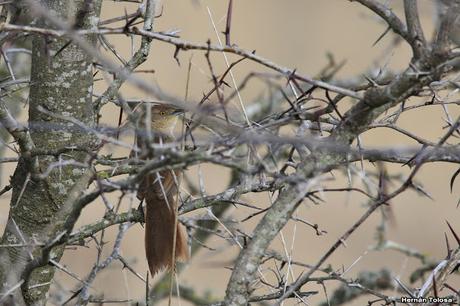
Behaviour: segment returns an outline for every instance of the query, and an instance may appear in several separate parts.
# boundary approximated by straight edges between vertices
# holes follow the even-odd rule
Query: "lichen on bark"
[[[65,118],[73,118],[90,128],[95,126],[95,116],[92,105],[92,89],[93,83],[92,58],[67,38],[52,39],[38,35],[33,38],[31,80],[29,99],[29,129],[36,151],[51,153],[37,156],[36,164],[39,174],[44,173],[52,163],[68,160],[84,163],[88,157],[88,151],[97,144],[96,139],[80,126]],[[30,259],[41,255],[41,247],[36,245],[45,243],[61,232],[66,216],[61,211],[71,191],[85,172],[85,168],[68,165],[56,167],[44,178],[40,178],[38,174],[33,175],[29,160],[21,157],[11,181],[13,190],[7,226],[1,244],[30,244],[30,247],[14,247],[0,249],[0,280],[2,291],[13,286],[21,281],[21,274]],[[81,27],[87,28],[98,19],[102,0],[91,1],[83,0],[44,0],[40,3],[48,8],[49,12]],[[15,290],[13,296],[17,304],[44,305],[55,270],[53,266],[48,264],[33,271],[26,283],[29,287],[22,290]],[[51,257],[58,262],[63,254],[63,246],[52,249]],[[53,28],[42,20],[36,20],[39,26]],[[88,36],[84,38],[94,45],[96,41],[95,36]],[[76,150],[66,150],[64,154],[50,154],[72,148]],[[72,20],[76,16],[83,16],[82,20]],[[87,10],[82,15],[80,10]]]

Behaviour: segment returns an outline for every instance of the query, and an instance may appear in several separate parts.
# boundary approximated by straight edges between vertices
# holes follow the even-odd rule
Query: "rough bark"
[[[92,59],[74,43],[62,49],[68,42],[68,38],[52,39],[42,36],[35,36],[33,42],[32,69],[29,102],[29,129],[36,151],[46,152],[36,158],[22,156],[12,178],[13,190],[8,221],[2,240],[2,244],[30,244],[30,247],[13,247],[0,249],[0,282],[4,292],[20,282],[24,268],[31,259],[41,255],[41,248],[37,243],[45,243],[62,231],[66,216],[60,212],[70,192],[85,172],[84,168],[72,166],[62,166],[54,168],[45,178],[40,178],[39,173],[44,173],[52,163],[68,160],[72,160],[83,163],[88,157],[86,151],[95,146],[97,141],[86,132],[63,117],[72,117],[92,128],[95,124],[95,116],[92,106],[93,76],[92,69]],[[82,27],[89,27],[96,24],[102,1],[66,0],[45,0],[40,3],[58,16]],[[12,293],[16,303],[25,303],[29,305],[45,305],[46,296],[55,271],[54,267],[49,264],[32,271],[28,280],[24,280],[21,297],[21,290],[16,290]],[[63,253],[63,247],[55,247],[50,254],[55,261],[59,261]],[[87,36],[87,40],[94,44],[95,37]],[[38,20],[40,26],[49,26]],[[65,154],[55,154],[64,150]],[[75,20],[75,16],[79,16],[80,20]],[[71,147],[76,149],[67,151]]]

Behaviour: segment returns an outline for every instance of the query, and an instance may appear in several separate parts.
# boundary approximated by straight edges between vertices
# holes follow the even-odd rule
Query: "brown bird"
[[[141,182],[137,194],[137,199],[145,201],[144,211],[145,221],[145,250],[150,272],[153,276],[163,268],[174,269],[176,260],[185,261],[189,258],[187,242],[183,227],[178,223],[177,218],[178,186],[181,174],[181,170],[163,170],[156,173],[149,173]],[[174,141],[173,131],[177,121],[177,116],[181,111],[171,106],[163,105],[145,106],[151,108],[149,116],[145,107],[141,113],[139,124],[140,130],[137,134],[137,144],[141,151],[141,159],[149,159],[153,157],[155,153],[144,153],[151,152],[148,148],[149,139],[155,143],[166,143]],[[147,129],[148,116],[150,120],[150,133]]]

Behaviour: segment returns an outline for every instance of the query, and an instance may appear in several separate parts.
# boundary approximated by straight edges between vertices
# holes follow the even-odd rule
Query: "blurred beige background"
[[[301,73],[313,76],[329,63],[325,54],[331,51],[337,61],[346,60],[346,64],[336,77],[343,79],[361,75],[375,64],[393,69],[403,69],[410,58],[410,49],[404,45],[390,51],[386,49],[394,36],[390,34],[374,47],[373,43],[386,27],[378,18],[358,4],[343,0],[234,0],[232,43],[249,50],[257,50],[258,54],[286,67],[296,68]],[[449,181],[457,166],[448,164],[433,164],[424,166],[418,178],[435,200],[431,201],[410,190],[392,201],[396,224],[389,230],[388,238],[416,249],[434,259],[442,259],[446,254],[444,235],[447,219],[460,232],[460,210],[456,208],[460,187],[457,183],[451,195],[449,188]],[[318,237],[313,230],[301,224],[289,224],[282,232],[288,248],[294,241],[293,258],[313,265],[335,241],[365,210],[366,199],[355,194],[336,194],[324,194],[326,202],[318,206],[305,201],[296,213],[329,233]],[[360,270],[378,270],[383,267],[388,267],[405,282],[419,262],[394,251],[376,252],[367,249],[374,244],[375,227],[380,221],[380,215],[375,213],[347,242],[347,247],[342,247],[333,254],[328,262],[334,269],[347,268],[360,257],[360,259],[344,277],[355,277]],[[164,90],[180,97],[184,96],[188,62],[193,53],[191,76],[191,99],[199,99],[203,92],[211,88],[207,65],[202,52],[180,52],[181,67],[173,60],[174,47],[154,41],[150,58],[140,69],[155,69],[155,74],[142,74],[146,79],[157,82]],[[162,31],[179,28],[181,38],[194,42],[204,43],[208,38],[218,43],[208,13],[209,8],[220,32],[224,30],[227,1],[163,0],[163,16],[155,21],[155,30]],[[214,297],[223,297],[230,272],[228,268],[237,254],[238,247],[213,238],[207,245],[219,249],[215,252],[202,250],[190,263],[180,278],[181,282],[194,286],[198,293],[211,292]],[[126,270],[121,270],[121,264],[116,263],[101,273],[93,286],[108,299],[143,299],[145,290],[143,283]],[[404,113],[399,125],[435,142],[442,131],[444,115],[440,106]],[[144,258],[143,231],[138,224],[128,231],[123,244],[123,255],[140,274],[144,275],[147,268]],[[87,262],[95,262],[96,255],[95,248],[79,248],[66,251],[63,263],[82,278],[91,270]],[[364,146],[395,146],[414,143],[395,133],[384,130],[375,130],[362,136]],[[211,166],[203,166],[204,186],[209,194],[223,190],[227,183],[227,171]],[[135,10],[135,5],[104,1],[102,20]],[[420,0],[420,12],[427,35],[431,36],[433,25],[432,0]],[[104,213],[104,206],[98,201],[86,209],[79,225],[97,220]],[[251,71],[269,71],[247,60],[233,71],[238,83]],[[122,36],[111,36],[110,41],[125,58],[130,56],[129,38]],[[265,88],[258,82],[252,82],[242,93],[243,102],[248,103]],[[104,109],[102,123],[115,126],[119,110],[109,106]],[[0,198],[0,227],[4,226],[7,216],[10,192]],[[244,201],[265,208],[269,202],[268,195],[243,196]],[[59,271],[57,278],[65,289],[74,289],[76,281]],[[325,299],[320,285],[310,284],[304,290],[317,290],[321,293],[309,300],[314,305]],[[143,93],[126,84],[122,90],[124,97],[144,97]],[[215,53],[212,58],[219,72],[224,70],[223,55]],[[233,208],[229,210],[237,220],[250,211],[240,208]],[[8,165],[1,171],[4,183],[13,172],[13,165]],[[389,166],[390,173],[408,173],[407,167]],[[398,15],[402,16],[401,1],[390,1]],[[336,171],[337,180],[333,186],[346,186],[346,180]],[[195,166],[188,174],[197,182],[198,172]],[[247,223],[243,225],[249,232],[259,218]],[[367,302],[367,297],[349,304],[360,305]],[[452,115],[459,113],[456,106],[449,106]],[[100,92],[106,85],[102,80],[96,88]],[[329,283],[329,295],[338,284]],[[106,241],[113,242],[113,233],[106,236]],[[274,243],[274,247],[281,248],[279,237]],[[115,202],[118,194],[113,194],[109,198]],[[295,277],[303,270],[294,269]],[[272,276],[267,270],[267,276],[270,280]],[[457,288],[460,283],[457,276]],[[114,154],[127,153],[118,151]]]

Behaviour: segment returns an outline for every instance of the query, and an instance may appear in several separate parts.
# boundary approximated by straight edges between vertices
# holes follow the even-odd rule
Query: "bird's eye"
[[[163,111],[161,111],[160,114],[161,116],[165,116],[167,114]]]

